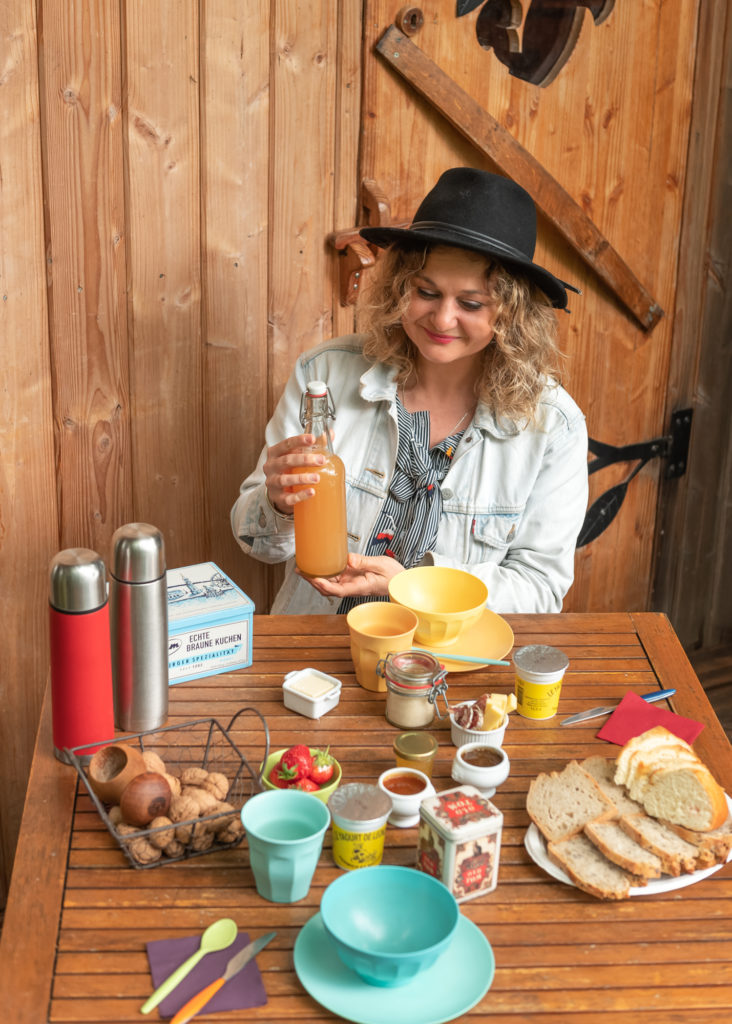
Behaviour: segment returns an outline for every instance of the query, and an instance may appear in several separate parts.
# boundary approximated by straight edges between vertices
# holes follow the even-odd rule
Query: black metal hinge
[[[588,509],[576,546],[582,547],[594,540],[605,530],[615,517],[625,497],[629,483],[649,461],[655,458],[668,459],[664,475],[667,480],[683,476],[686,470],[693,413],[693,409],[683,409],[672,414],[669,434],[652,440],[621,446],[614,446],[589,438],[589,450],[596,457],[589,462],[588,469],[590,474],[616,463],[636,461],[636,465],[625,480],[609,489],[598,497]]]

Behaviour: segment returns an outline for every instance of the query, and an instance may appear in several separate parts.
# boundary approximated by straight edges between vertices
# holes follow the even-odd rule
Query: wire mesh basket
[[[240,820],[241,808],[250,796],[262,791],[261,773],[269,754],[270,739],[266,720],[256,708],[244,707],[237,711],[225,729],[215,718],[205,718],[134,734],[129,734],[65,750],[78,775],[108,830],[132,866],[138,869],[150,868],[238,846],[244,835]],[[106,745],[125,745],[162,758],[167,774],[178,780],[190,769],[201,769],[205,772],[225,776],[228,783],[224,809],[220,806],[215,809],[153,828],[133,828],[118,820],[120,809],[104,804],[92,787],[88,772],[90,753]],[[240,716],[250,712],[259,719],[263,733],[263,750],[259,769],[255,770],[232,737],[232,729]],[[173,829],[174,839],[162,845]]]

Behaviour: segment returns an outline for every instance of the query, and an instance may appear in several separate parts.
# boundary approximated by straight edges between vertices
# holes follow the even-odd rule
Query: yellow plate
[[[438,648],[427,645],[419,645],[421,649],[430,651],[440,662],[448,672],[469,672],[485,667],[488,663],[467,663],[451,659],[450,654],[474,657],[485,657],[491,659],[503,659],[512,648],[514,643],[514,633],[506,620],[486,608],[481,617],[475,625],[471,627],[453,644],[446,648]]]

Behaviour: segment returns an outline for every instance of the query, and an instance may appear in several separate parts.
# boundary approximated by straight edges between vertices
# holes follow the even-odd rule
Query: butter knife
[[[609,714],[618,708],[618,704],[611,706],[599,706],[579,713],[562,720],[559,724],[562,726],[584,721]],[[640,695],[643,700],[649,703],[668,698],[676,692],[675,689],[664,689],[666,690],[655,691],[644,695]]]
[[[251,942],[228,961],[224,974],[190,999],[174,1016],[170,1024],[187,1024],[210,1000],[221,987],[235,975],[275,937],[276,933],[271,932]]]

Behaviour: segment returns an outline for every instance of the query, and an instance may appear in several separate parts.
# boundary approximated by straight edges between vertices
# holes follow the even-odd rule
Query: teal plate
[[[300,982],[313,999],[330,1011],[356,1024],[438,1024],[453,1020],[473,1007],[491,986],[495,970],[495,960],[490,944],[478,927],[461,913],[453,942],[433,966],[424,971],[413,981],[398,987],[378,987],[370,985],[343,964],[318,912],[301,929],[294,946],[294,966]]]

